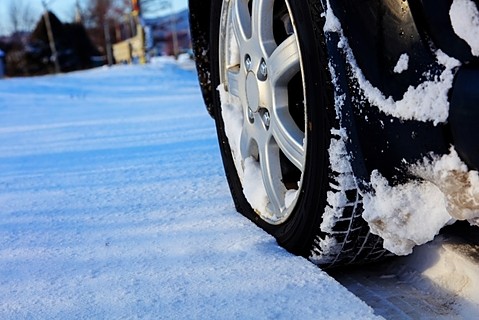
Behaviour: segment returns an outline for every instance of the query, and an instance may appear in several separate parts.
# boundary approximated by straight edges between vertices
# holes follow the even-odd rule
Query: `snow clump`
[[[451,147],[450,153],[442,156],[432,155],[425,157],[417,163],[409,166],[408,172],[421,179],[394,186],[390,186],[388,181],[376,170],[371,174],[371,185],[374,191],[363,195],[364,209],[363,217],[368,223],[373,233],[378,235],[384,239],[384,247],[397,255],[405,255],[411,253],[414,246],[423,244],[433,239],[439,232],[442,227],[456,220],[467,220],[473,225],[479,222],[479,173],[473,170],[469,171],[467,167],[460,159],[456,151]]]
[[[455,32],[458,36],[467,42],[471,49],[472,54],[475,56],[479,56],[479,11],[474,1],[468,0],[454,0],[452,4],[449,12],[452,25]]]
[[[409,57],[408,55],[404,53],[404,54],[401,55],[398,61],[393,70],[394,72],[399,74],[408,69]]]
[[[411,172],[415,175],[425,180],[434,183],[442,192],[445,196],[446,202],[446,208],[452,217],[459,220],[467,220],[472,224],[476,224],[479,217],[479,173],[474,170],[469,170],[466,164],[461,160],[452,146],[449,154],[441,157],[435,156],[431,156],[432,159],[425,158],[419,163],[411,167]]]
[[[445,207],[445,199],[441,191],[432,183],[424,181],[413,181],[396,186],[391,186],[387,180],[376,169],[371,175],[371,182],[374,192],[363,195],[364,212],[363,217],[368,223],[372,232],[384,239],[384,248],[398,255],[406,255],[411,253],[414,246],[423,244],[433,239],[440,229],[449,222],[451,218]]]

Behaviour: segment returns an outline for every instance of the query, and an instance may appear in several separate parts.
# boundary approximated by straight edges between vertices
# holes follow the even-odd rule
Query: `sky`
[[[11,28],[7,13],[11,3],[14,2],[26,4],[28,3],[33,15],[39,17],[43,11],[42,0],[0,0],[0,33],[8,33]],[[74,16],[74,7],[77,0],[45,0],[50,10],[51,11],[56,14],[59,19],[64,22],[70,22]],[[172,2],[174,11],[178,11],[187,7],[188,0],[169,0]],[[89,0],[79,0],[80,6],[84,6]]]

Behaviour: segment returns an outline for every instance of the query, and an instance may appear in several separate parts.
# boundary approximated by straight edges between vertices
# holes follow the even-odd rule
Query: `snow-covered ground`
[[[281,249],[272,238],[235,212],[223,173],[212,121],[204,109],[194,71],[179,67],[174,61],[164,59],[147,66],[122,66],[56,76],[0,80],[0,319],[163,319],[375,319],[372,309],[314,265]]]

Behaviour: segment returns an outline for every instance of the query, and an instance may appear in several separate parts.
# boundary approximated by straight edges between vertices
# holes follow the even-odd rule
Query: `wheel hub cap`
[[[259,106],[259,92],[258,85],[255,74],[254,73],[250,71],[247,75],[246,80],[246,95],[249,109],[254,113],[258,112]]]

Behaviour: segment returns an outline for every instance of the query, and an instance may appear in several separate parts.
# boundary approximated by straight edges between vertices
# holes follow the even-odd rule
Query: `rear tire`
[[[237,210],[276,238],[279,244],[291,252],[303,256],[324,267],[379,259],[385,252],[380,239],[369,233],[369,228],[361,216],[362,210],[361,200],[345,147],[343,131],[339,129],[326,53],[321,14],[322,6],[319,0],[292,1],[286,0],[213,0],[211,15],[211,39],[212,84],[214,88],[214,113],[223,162],[229,185]]]

